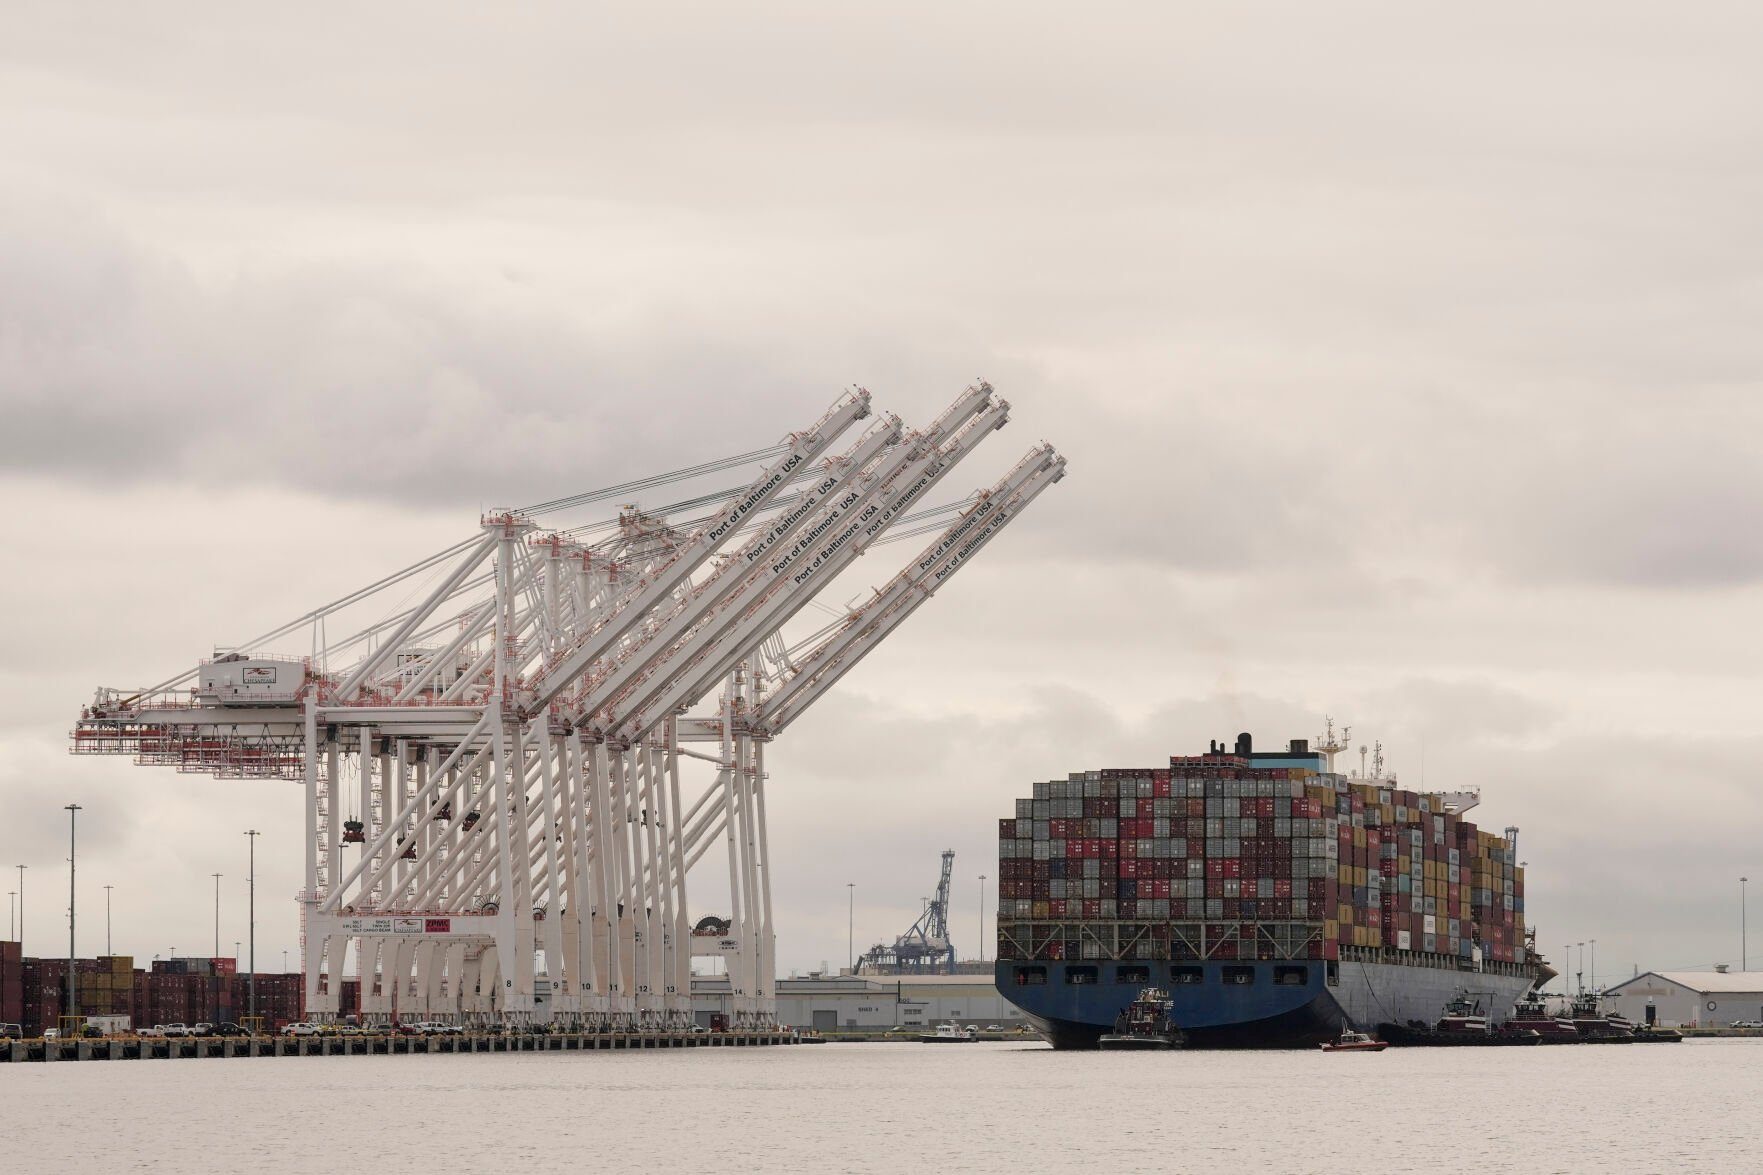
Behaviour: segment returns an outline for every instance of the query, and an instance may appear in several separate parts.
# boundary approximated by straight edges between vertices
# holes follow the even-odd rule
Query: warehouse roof
[[[1677,985],[1700,993],[1744,993],[1763,992],[1763,972],[1668,971],[1658,972],[1650,971],[1611,986],[1608,991],[1613,994],[1650,977],[1658,977]]]

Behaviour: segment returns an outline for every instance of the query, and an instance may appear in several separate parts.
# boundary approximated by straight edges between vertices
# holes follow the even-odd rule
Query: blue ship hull
[[[1303,1048],[1334,1039],[1344,1027],[1370,1032],[1378,1023],[1433,1023],[1453,997],[1475,998],[1495,1025],[1503,1022],[1535,977],[1517,970],[1481,972],[1409,961],[1318,961],[1185,963],[1108,961],[1008,961],[997,964],[994,981],[1002,995],[1026,1014],[1057,1048],[1092,1048],[1144,986],[1166,987],[1172,1001],[1172,1019],[1192,1048]]]
[[[1283,981],[1276,982],[1273,963],[1198,963],[1185,968],[1186,978],[1197,981],[1169,983],[1169,964],[1148,964],[1148,977],[1116,979],[1117,965],[1052,962],[999,962],[995,974],[997,987],[1007,1000],[1022,1010],[1056,1048],[1091,1048],[1150,981],[1166,987],[1172,1001],[1172,1019],[1185,1035],[1188,1048],[1308,1048],[1337,1037],[1350,1018],[1343,1012],[1327,981],[1327,963],[1309,962],[1301,981],[1294,981],[1291,967],[1282,967]],[[1083,978],[1095,974],[1096,982],[1070,982],[1069,968],[1076,967]],[[1245,972],[1252,972],[1252,979],[1242,983]],[[1045,982],[1021,981],[1031,976]]]

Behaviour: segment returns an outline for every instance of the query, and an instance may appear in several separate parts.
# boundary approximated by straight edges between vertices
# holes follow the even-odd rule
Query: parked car
[[[295,1037],[310,1037],[320,1035],[320,1029],[318,1025],[310,1022],[300,1021],[287,1024],[282,1030],[283,1035]]]
[[[991,1024],[986,1026],[985,1031],[991,1033],[1003,1032],[1003,1028],[997,1024]]]
[[[105,1034],[102,1028],[94,1024],[87,1024],[81,1028],[79,1035],[83,1038],[92,1039],[102,1039]]]
[[[42,1038],[44,1041],[57,1040],[61,1037],[58,1029],[54,1028],[44,1030]]]
[[[205,1022],[200,1022],[190,1027],[188,1035],[194,1037],[200,1037],[205,1038],[214,1035],[212,1024]]]
[[[2,1023],[0,1027],[0,1039],[18,1040],[23,1038],[22,1025],[15,1023]]]
[[[1738,1020],[1731,1023],[1730,1027],[1738,1029],[1763,1029],[1763,1021],[1755,1020]]]
[[[163,1039],[165,1034],[162,1028],[157,1026],[139,1028],[135,1034],[138,1037],[146,1039]]]
[[[183,1038],[192,1035],[189,1027],[182,1023],[173,1023],[158,1026],[163,1036],[169,1038]]]
[[[224,1022],[212,1025],[208,1035],[219,1037],[242,1037],[252,1035],[249,1031],[239,1024],[232,1022]]]

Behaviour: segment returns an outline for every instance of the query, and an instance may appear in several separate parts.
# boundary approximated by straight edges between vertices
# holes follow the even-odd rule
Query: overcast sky
[[[539,500],[774,442],[854,384],[917,424],[982,375],[1014,404],[1013,423],[953,478],[956,493],[990,481],[1040,438],[1070,458],[1070,475],[773,749],[770,807],[782,969],[845,960],[847,882],[855,883],[857,947],[906,929],[947,846],[958,851],[953,933],[964,956],[976,950],[979,874],[996,875],[995,822],[1035,780],[1093,767],[1152,764],[1246,728],[1264,742],[1317,735],[1325,712],[1382,742],[1405,784],[1482,789],[1484,826],[1518,825],[1544,951],[1596,938],[1600,974],[1739,961],[1739,876],[1763,876],[1757,665],[1763,658],[1763,332],[1763,113],[1755,4],[1208,5],[796,4],[598,6],[43,4],[11,2],[0,38],[0,526],[10,572],[0,579],[0,863],[27,863],[28,952],[65,948],[65,812],[81,813],[80,952],[102,950],[102,884],[115,884],[115,949],[141,957],[212,949],[212,872],[223,876],[223,952],[244,935],[245,827],[260,827],[259,964],[295,946],[298,790],[67,757],[67,731],[94,686],[143,684],[454,540],[486,505]],[[882,582],[911,550],[875,550],[860,577]]]

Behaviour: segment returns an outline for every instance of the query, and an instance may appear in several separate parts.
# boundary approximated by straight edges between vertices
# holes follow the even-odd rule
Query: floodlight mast
[[[654,513],[624,506],[615,520],[572,531],[541,531],[527,510],[496,510],[482,516],[478,535],[270,632],[269,640],[311,626],[312,656],[271,656],[263,642],[217,656],[151,690],[99,690],[72,733],[74,753],[115,754],[224,777],[298,780],[305,794],[301,952],[308,1016],[338,1016],[346,969],[360,980],[360,1012],[369,1022],[405,1018],[522,1024],[539,1015],[539,954],[551,992],[544,1018],[584,1027],[675,1029],[691,1022],[691,957],[717,953],[728,962],[736,1028],[775,1025],[775,946],[766,827],[765,748],[1064,472],[1064,460],[1041,445],[993,487],[979,492],[924,553],[840,624],[788,656],[785,626],[895,525],[948,513],[949,506],[911,514],[947,474],[1008,420],[1008,406],[979,382],[919,431],[886,414],[836,453],[838,440],[872,412],[866,390],[843,396],[811,426],[766,449],[631,484],[650,488],[721,469],[758,466],[751,480],[696,523],[666,518],[716,500],[704,495]],[[690,920],[686,878],[719,839],[727,854],[730,917]],[[394,588],[419,600],[333,641],[327,629]],[[681,760],[711,759],[716,777],[687,805]],[[545,513],[607,496],[597,492],[535,507]],[[712,756],[687,748],[707,739],[718,745]],[[333,655],[357,658],[333,673]]]

